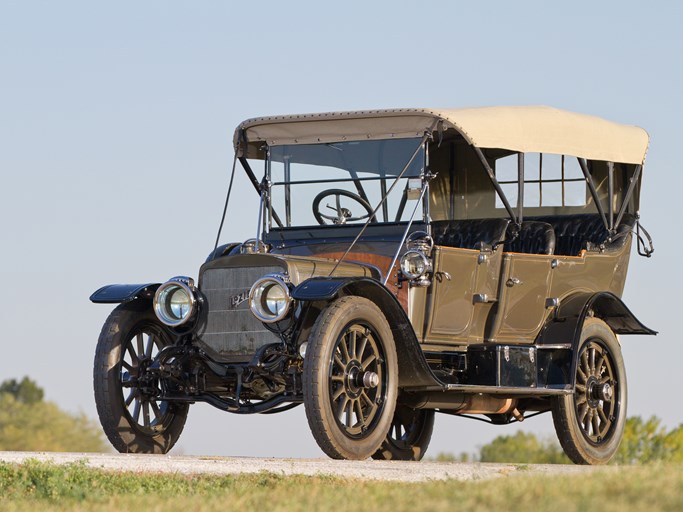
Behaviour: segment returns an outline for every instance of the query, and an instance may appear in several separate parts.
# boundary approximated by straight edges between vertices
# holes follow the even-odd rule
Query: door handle
[[[439,271],[435,273],[435,277],[436,277],[438,282],[442,282],[445,278],[446,281],[451,281],[452,279],[451,275],[447,272],[443,271]]]

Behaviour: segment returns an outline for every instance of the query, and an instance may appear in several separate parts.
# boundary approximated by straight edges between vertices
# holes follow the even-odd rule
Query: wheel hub
[[[135,387],[137,387],[141,397],[147,399],[151,399],[158,395],[157,377],[150,369],[153,362],[151,358],[140,358],[137,374],[137,378],[135,379]]]
[[[609,382],[603,384],[594,386],[592,391],[595,398],[599,400],[608,401],[612,399],[613,395],[613,389]]]
[[[359,362],[354,360],[348,364],[345,373],[345,390],[347,395],[351,398],[357,398],[360,394],[363,388],[362,383],[362,375],[363,371]]]
[[[377,373],[370,371],[364,371],[360,362],[354,360],[349,363],[345,372],[346,377],[345,382],[345,390],[347,395],[351,398],[357,398],[364,389],[376,388],[379,384],[379,377]]]
[[[601,383],[596,377],[592,376],[588,379],[586,386],[586,397],[589,407],[596,408],[599,406],[600,401],[609,401],[613,398],[614,392],[612,385],[609,382]]]
[[[592,376],[588,380],[586,384],[586,399],[589,407],[593,409],[597,408],[599,404],[600,399],[597,394],[597,390],[599,386],[599,383],[596,377]]]

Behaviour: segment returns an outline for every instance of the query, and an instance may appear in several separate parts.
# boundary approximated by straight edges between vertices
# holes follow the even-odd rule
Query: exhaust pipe
[[[518,399],[514,398],[504,398],[490,395],[476,394],[467,394],[435,391],[421,394],[407,393],[400,397],[400,402],[414,409],[439,409],[461,413],[476,414],[506,414],[516,409]]]

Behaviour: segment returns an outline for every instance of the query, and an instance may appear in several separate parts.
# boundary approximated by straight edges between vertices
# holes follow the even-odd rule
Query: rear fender
[[[383,312],[393,333],[398,357],[399,377],[399,386],[403,388],[429,386],[443,386],[439,379],[435,377],[428,365],[409,319],[400,304],[392,293],[376,280],[362,277],[341,278],[312,278],[295,287],[292,293],[292,297],[303,304],[304,310],[300,325],[310,328],[321,311],[332,301],[345,296],[360,296],[373,301]],[[302,340],[307,336],[307,332],[301,332]]]
[[[564,299],[558,307],[554,314],[538,335],[536,342],[540,346],[547,345],[565,344],[571,347],[572,358],[571,371],[568,379],[573,389],[575,384],[578,350],[584,322],[587,317],[596,317],[604,321],[612,330],[616,334],[629,334],[656,335],[657,332],[647,327],[637,319],[620,298],[609,292],[587,292],[575,294]]]
[[[577,348],[585,318],[589,316],[595,316],[605,321],[615,334],[629,334],[656,335],[657,332],[647,327],[635,317],[619,297],[609,292],[587,292],[572,295],[564,299],[537,337],[537,344],[571,343],[573,348]]]
[[[104,286],[96,291],[90,296],[90,300],[94,303],[108,304],[123,303],[129,302],[137,299],[152,300],[156,291],[162,283],[148,283],[146,284],[112,284]]]

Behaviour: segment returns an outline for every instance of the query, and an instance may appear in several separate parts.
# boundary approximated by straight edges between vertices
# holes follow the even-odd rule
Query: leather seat
[[[556,240],[554,230],[551,224],[546,222],[534,221],[523,221],[518,231],[516,225],[512,224],[508,227],[506,235],[505,251],[530,254],[541,254],[552,255],[555,250]]]
[[[573,215],[529,217],[522,225],[518,238],[510,240],[510,234],[506,237],[510,219],[484,219],[437,221],[432,223],[432,237],[437,245],[480,250],[483,244],[490,247],[505,239],[511,241],[505,247],[505,251],[535,254],[548,254],[578,256],[582,250],[598,250],[602,247],[606,251],[614,251],[622,248],[628,238],[628,233],[635,227],[636,218],[630,214],[625,214],[611,242],[607,242],[609,235],[599,214],[577,214]]]
[[[435,244],[445,246],[479,250],[482,248],[482,244],[489,247],[504,240],[505,235],[510,219],[498,218],[490,219],[453,220],[441,221],[434,221],[432,224],[432,234]]]
[[[609,251],[617,250],[623,247],[628,237],[628,233],[632,230],[635,224],[635,216],[628,214],[624,215],[621,223],[617,228],[616,233],[612,238],[612,242],[606,242],[610,235],[605,228],[601,217],[597,214],[578,214],[563,216],[545,216],[529,218],[531,220],[548,223],[554,228],[556,240],[555,255],[561,255],[578,256],[582,250],[596,250],[604,244],[604,250]]]

